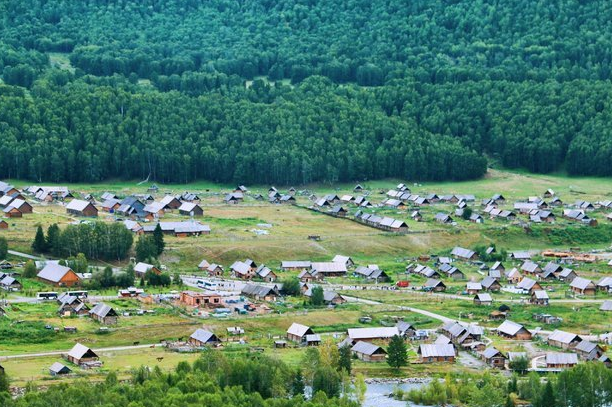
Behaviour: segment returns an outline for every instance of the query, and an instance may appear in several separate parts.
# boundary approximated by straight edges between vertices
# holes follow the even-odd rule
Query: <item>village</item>
[[[19,381],[63,380],[115,370],[124,371],[141,363],[168,367],[180,360],[191,360],[203,351],[240,349],[271,353],[290,363],[298,363],[305,348],[324,346],[349,347],[358,369],[373,377],[386,374],[389,342],[397,336],[407,345],[408,363],[401,374],[421,376],[444,373],[448,369],[555,373],[586,361],[599,361],[611,368],[612,262],[609,237],[581,245],[558,243],[550,237],[571,228],[599,231],[612,221],[612,202],[598,190],[573,195],[567,186],[512,190],[494,184],[471,193],[449,193],[443,185],[433,193],[418,184],[369,185],[364,182],[335,190],[262,187],[204,188],[174,193],[154,184],[133,186],[111,192],[104,186],[30,186],[1,182],[0,187],[0,236],[5,236],[11,249],[0,265],[0,318],[16,333],[22,326],[44,339],[30,343],[13,338],[0,346],[0,366]],[[168,246],[157,261],[132,258],[116,262],[90,262],[87,272],[75,270],[63,259],[33,253],[30,247],[38,226],[93,224],[97,222],[120,224],[137,239],[161,229]],[[88,289],[92,276],[107,266],[118,276],[129,266],[134,271],[134,283],[122,288]],[[170,275],[166,286],[151,285],[150,276]],[[26,261],[36,266],[35,278],[22,276]],[[30,368],[21,370],[24,360]]]

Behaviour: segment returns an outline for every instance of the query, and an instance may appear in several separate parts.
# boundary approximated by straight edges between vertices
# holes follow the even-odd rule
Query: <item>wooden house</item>
[[[517,323],[507,320],[505,320],[497,329],[498,334],[503,337],[510,339],[521,340],[531,340],[532,334],[523,326]]]
[[[546,291],[542,290],[535,290],[531,292],[530,303],[536,305],[547,306],[549,303],[549,297]]]
[[[368,342],[358,341],[351,349],[352,354],[354,355],[359,359],[366,362],[382,362],[386,360],[387,352],[381,347]]]
[[[296,323],[293,323],[288,329],[286,333],[287,340],[293,341],[299,343],[305,342],[306,338],[306,335],[310,335],[315,334],[310,327]]]
[[[574,293],[582,295],[595,295],[596,291],[596,286],[594,282],[588,279],[580,277],[576,277],[570,284],[570,288]]]
[[[578,363],[578,358],[576,353],[547,352],[545,357],[546,369],[565,369],[575,367]]]
[[[445,362],[454,363],[456,355],[455,349],[452,344],[420,344],[417,352],[421,362],[424,363]]]
[[[219,338],[213,333],[209,331],[199,328],[188,338],[188,343],[196,347],[203,347],[207,345],[216,345],[220,343]]]
[[[9,223],[2,219],[0,219],[0,229],[8,229],[9,227]]]
[[[579,335],[572,333],[559,330],[555,330],[548,336],[547,343],[551,346],[559,347],[563,349],[572,349],[576,347],[582,340],[582,339]]]
[[[52,376],[65,375],[71,373],[71,369],[61,363],[57,362],[55,362],[50,366],[49,371],[50,375]]]
[[[135,275],[139,278],[140,278],[144,277],[147,272],[150,271],[158,275],[160,275],[163,273],[156,266],[142,262],[138,262],[134,267],[134,269]]]
[[[98,209],[89,201],[73,199],[70,203],[67,204],[66,209],[67,213],[75,216],[90,217],[98,217]]]
[[[473,300],[475,305],[491,305],[493,300],[492,299],[491,295],[487,293],[483,293],[481,294],[477,294],[474,296],[474,300]]]
[[[118,315],[116,311],[111,307],[103,303],[99,303],[95,306],[88,312],[91,318],[105,325],[115,325],[117,322]]]
[[[79,343],[76,343],[66,356],[66,359],[70,362],[80,366],[81,365],[86,363],[98,361],[99,359],[98,355],[94,351],[87,347]]]
[[[493,347],[489,347],[483,351],[480,355],[483,360],[490,366],[494,368],[504,369],[507,358],[502,352],[497,349]]]
[[[179,208],[178,208],[180,215],[199,217],[203,216],[203,210],[200,206],[199,204],[191,202],[183,202]]]
[[[41,281],[60,287],[71,287],[80,284],[80,279],[74,271],[68,267],[62,266],[56,263],[48,262],[37,275],[37,278]]]

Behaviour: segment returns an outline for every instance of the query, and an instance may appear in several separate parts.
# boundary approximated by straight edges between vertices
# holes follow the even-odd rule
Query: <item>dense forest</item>
[[[112,178],[151,178],[160,181],[186,182],[199,179],[227,182],[289,184],[316,181],[343,181],[395,177],[417,180],[469,179],[483,176],[488,162],[543,173],[565,169],[569,174],[612,176],[612,139],[609,128],[612,97],[612,3],[604,1],[476,0],[399,1],[395,0],[238,0],[89,0],[71,3],[57,0],[0,0],[0,70],[4,84],[0,86],[0,178],[22,178],[40,181],[89,182]]]

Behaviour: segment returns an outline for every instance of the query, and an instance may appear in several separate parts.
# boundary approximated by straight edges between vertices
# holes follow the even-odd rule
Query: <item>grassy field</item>
[[[607,249],[612,242],[612,228],[604,219],[607,211],[596,211],[591,215],[600,221],[598,228],[589,228],[561,219],[559,209],[555,209],[558,219],[554,225],[533,226],[530,231],[505,221],[489,220],[479,225],[458,218],[456,225],[442,225],[432,220],[437,212],[454,213],[455,205],[438,204],[420,208],[425,222],[411,221],[408,210],[400,211],[383,207],[369,208],[366,212],[406,220],[412,233],[404,235],[391,234],[345,219],[335,218],[306,209],[312,203],[307,197],[312,193],[321,196],[327,193],[358,195],[353,192],[354,184],[296,186],[298,206],[275,205],[255,200],[250,194],[240,205],[225,205],[221,199],[236,186],[200,182],[184,185],[159,185],[158,200],[166,193],[196,192],[200,195],[205,215],[200,221],[211,226],[211,235],[190,238],[166,237],[166,250],[159,260],[173,273],[200,274],[196,267],[202,259],[228,266],[236,260],[251,258],[274,269],[280,278],[296,274],[277,271],[281,260],[329,260],[336,254],[350,255],[358,265],[377,264],[395,280],[406,279],[404,268],[422,254],[447,255],[454,246],[471,247],[495,243],[499,250],[537,250],[580,246],[582,250]],[[384,305],[347,305],[334,309],[304,310],[300,304],[303,298],[272,306],[274,313],[264,315],[239,316],[223,319],[194,317],[190,311],[166,305],[147,306],[132,300],[109,301],[120,312],[131,312],[131,317],[121,317],[118,325],[105,334],[100,333],[98,324],[87,318],[61,318],[56,315],[57,304],[13,304],[8,318],[0,322],[5,336],[0,341],[0,361],[18,385],[31,380],[44,384],[58,382],[47,374],[48,365],[61,358],[48,356],[16,360],[2,360],[3,356],[37,352],[66,351],[79,341],[93,348],[129,346],[136,342],[151,343],[188,336],[198,327],[210,328],[225,341],[227,327],[238,325],[245,329],[245,344],[225,344],[225,351],[246,351],[254,345],[294,366],[300,363],[303,350],[294,347],[278,350],[273,348],[274,339],[282,337],[291,322],[304,323],[329,339],[351,327],[363,326],[357,321],[363,316],[373,317],[372,326],[390,325],[400,317],[423,329],[435,329],[440,323],[419,314],[396,310],[398,305],[413,306],[449,317],[474,321],[488,327],[497,327],[499,322],[488,320],[488,314],[505,301],[511,308],[511,319],[532,328],[539,326],[548,330],[558,328],[579,333],[601,333],[610,329],[609,316],[599,311],[599,303],[554,303],[567,297],[568,284],[553,282],[545,284],[553,303],[550,307],[538,307],[509,301],[518,297],[507,293],[494,294],[495,306],[475,307],[472,301],[419,295],[408,292],[384,291],[359,291],[359,297],[383,302]],[[560,175],[535,175],[517,172],[491,170],[483,180],[455,183],[410,184],[413,194],[474,194],[477,199],[472,208],[481,212],[480,200],[501,192],[506,198],[508,208],[515,200],[543,194],[550,187],[568,204],[580,199],[594,202],[612,198],[612,189],[609,180],[597,178],[570,178]],[[125,378],[133,367],[145,365],[171,369],[179,360],[193,360],[198,355],[171,353],[159,348],[103,352],[104,369],[97,371],[76,371],[68,380],[84,377],[98,381],[108,370],[115,370]],[[31,253],[31,243],[38,225],[46,228],[56,222],[62,227],[81,219],[67,215],[62,205],[34,203],[34,214],[8,220],[10,227],[0,233],[8,239],[11,249]],[[67,186],[78,194],[92,193],[97,197],[107,190],[122,196],[146,192],[147,186],[126,180],[93,185],[75,184]],[[376,204],[384,200],[386,191],[395,187],[402,180],[362,181],[369,200]],[[449,293],[462,294],[467,280],[480,281],[483,275],[476,265],[456,263],[466,275],[465,281],[446,281]],[[601,263],[570,265],[582,276],[596,280],[612,273],[612,269]],[[416,376],[445,373],[449,366],[409,364],[400,374]],[[356,362],[355,369],[375,378],[392,374],[387,365]],[[548,313],[564,318],[559,326],[544,326],[533,320],[533,313]],[[493,335],[492,342],[503,350],[520,350],[521,344],[501,340]],[[26,279],[24,292],[31,293],[49,288],[39,282]],[[79,331],[74,334],[44,330],[46,324],[56,327],[75,326]],[[364,281],[350,277],[331,279],[331,283],[352,284]],[[248,186],[252,193],[267,195],[268,186]],[[162,220],[187,220],[175,211],[165,215]],[[99,220],[110,222],[117,221],[112,214],[100,212]],[[412,285],[421,286],[425,278],[410,276]],[[134,315],[134,311],[141,308],[153,310],[152,314]],[[66,62],[58,55],[52,57],[52,63],[60,66]],[[17,295],[2,292],[0,298],[14,299]],[[308,240],[309,235],[320,235],[321,241]],[[114,295],[116,291],[108,290],[97,294]],[[351,214],[358,210],[352,205],[347,205]],[[21,187],[29,183],[16,181],[14,185]],[[128,260],[111,264],[125,266]],[[411,343],[410,355],[414,355],[415,345]],[[600,293],[596,298],[600,300],[608,297]],[[506,262],[506,268],[519,265]],[[469,369],[454,365],[452,369]],[[268,234],[257,234],[264,229]]]

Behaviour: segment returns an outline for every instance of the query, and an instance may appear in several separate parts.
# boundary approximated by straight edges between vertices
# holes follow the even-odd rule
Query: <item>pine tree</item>
[[[407,349],[406,345],[401,337],[395,334],[391,339],[387,352],[388,354],[387,363],[397,371],[403,366],[407,366]]]
[[[312,305],[316,306],[320,306],[324,304],[324,293],[322,288],[318,286],[315,286],[311,291],[311,296],[310,301]]]
[[[543,390],[539,396],[537,401],[538,402],[534,404],[538,407],[556,407],[556,399],[551,381],[548,380]]]
[[[153,233],[153,237],[157,251],[158,252],[156,252],[158,256],[162,254],[165,247],[164,237],[163,232],[159,223],[158,223]]]
[[[8,242],[6,238],[2,237],[0,237],[0,260],[2,260],[6,258],[8,254]]]
[[[28,278],[32,278],[36,277],[37,273],[36,266],[33,260],[28,260],[25,265],[23,271],[23,277]]]
[[[47,249],[47,243],[41,226],[39,225],[37,229],[36,235],[31,247],[36,253],[45,253]]]
[[[58,257],[60,253],[60,234],[61,232],[57,224],[53,224],[48,227],[46,239],[47,249],[48,252]]]

